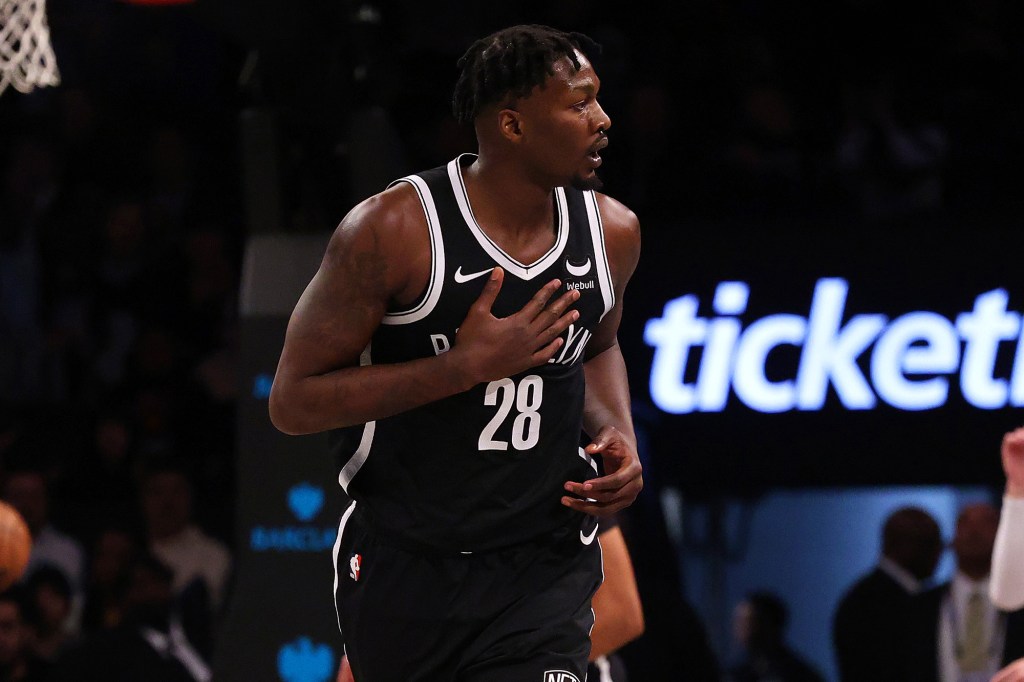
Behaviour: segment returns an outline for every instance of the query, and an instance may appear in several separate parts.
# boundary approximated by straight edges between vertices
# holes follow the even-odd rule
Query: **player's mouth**
[[[607,137],[603,137],[596,144],[592,146],[587,155],[587,157],[594,168],[598,167],[603,163],[600,155],[600,151],[607,147],[609,142]]]

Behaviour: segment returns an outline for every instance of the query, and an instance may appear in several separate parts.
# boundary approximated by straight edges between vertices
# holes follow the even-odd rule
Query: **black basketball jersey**
[[[565,188],[554,189],[556,236],[553,246],[533,264],[519,263],[488,238],[475,220],[461,172],[475,157],[465,154],[445,166],[397,180],[410,184],[419,196],[429,230],[432,259],[430,282],[420,299],[408,309],[388,311],[363,355],[362,364],[397,363],[444,353],[454,345],[457,331],[496,264],[506,270],[502,288],[492,309],[497,318],[519,311],[542,286],[556,277],[563,282],[561,291],[576,288],[582,294],[574,306],[581,316],[563,334],[564,344],[547,364],[360,427],[361,431],[334,434],[333,446],[342,464],[339,482],[356,501],[372,526],[397,538],[446,550],[481,551],[523,542],[567,526],[580,527],[581,515],[560,504],[564,481],[582,481],[595,476],[595,465],[579,446],[584,398],[583,358],[588,341],[615,301],[595,193]]]

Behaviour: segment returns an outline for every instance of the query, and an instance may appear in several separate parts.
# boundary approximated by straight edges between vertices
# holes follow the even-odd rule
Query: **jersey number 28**
[[[526,450],[535,446],[539,441],[541,416],[539,412],[543,398],[543,379],[536,375],[529,375],[522,378],[518,385],[508,378],[490,382],[485,389],[484,404],[490,406],[498,405],[498,410],[481,432],[478,442],[478,450],[497,450],[504,451],[508,449],[508,442],[494,439],[496,432],[505,421],[511,411],[514,403],[517,414],[512,425],[512,446],[517,450]],[[499,406],[499,393],[501,394]]]

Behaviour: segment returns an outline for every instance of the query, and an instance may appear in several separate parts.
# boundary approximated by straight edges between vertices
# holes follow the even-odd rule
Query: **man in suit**
[[[900,675],[903,656],[897,645],[913,597],[920,589],[921,583],[933,574],[942,550],[942,542],[938,523],[926,512],[916,507],[904,507],[892,513],[885,522],[882,534],[882,552],[877,566],[853,585],[839,603],[834,619],[833,640],[841,682],[902,682]]]
[[[903,679],[909,682],[989,682],[999,669],[1011,661],[1024,656],[1024,611],[1004,612],[993,605],[989,597],[989,584],[992,552],[999,520],[998,510],[990,504],[973,504],[964,508],[959,515],[952,547],[956,558],[957,568],[954,578],[949,582],[922,594],[915,600],[906,633],[906,653]]]

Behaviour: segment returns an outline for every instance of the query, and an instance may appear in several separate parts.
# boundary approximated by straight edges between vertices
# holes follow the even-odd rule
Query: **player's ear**
[[[498,111],[498,128],[501,135],[506,139],[512,142],[518,142],[522,135],[522,120],[521,113],[513,109],[505,108]]]

